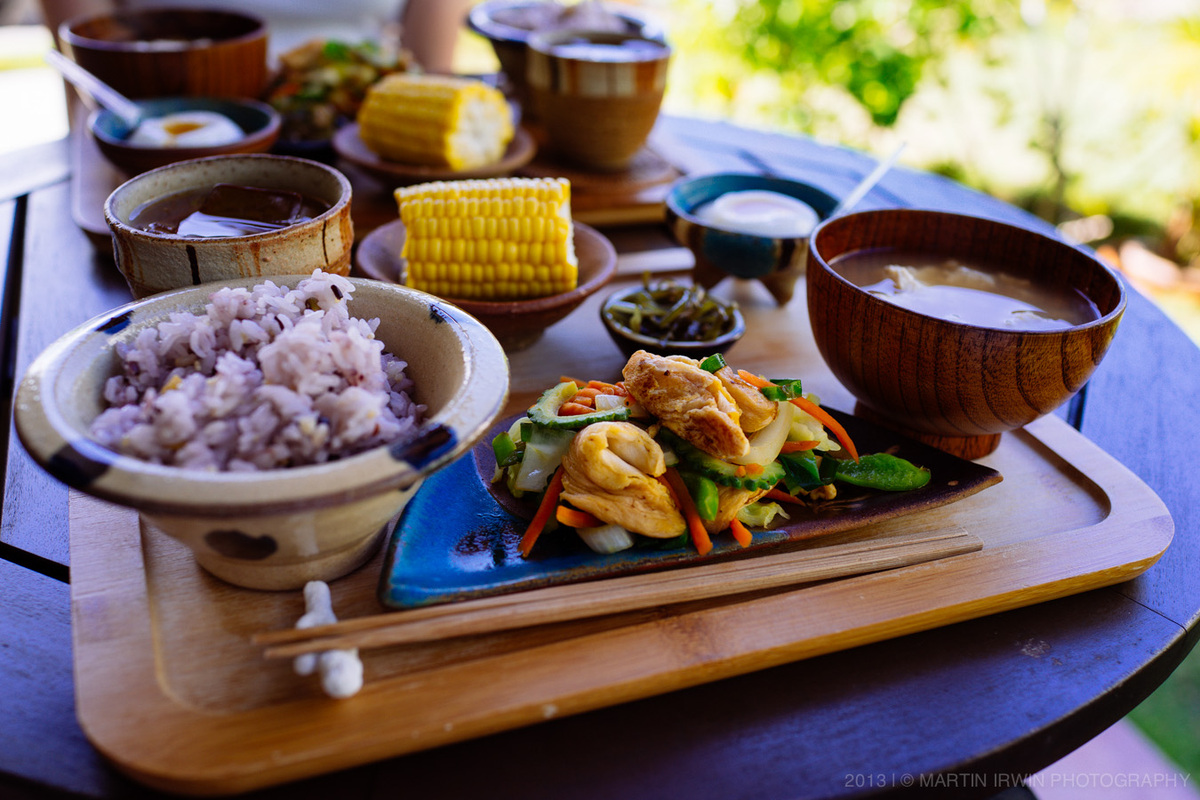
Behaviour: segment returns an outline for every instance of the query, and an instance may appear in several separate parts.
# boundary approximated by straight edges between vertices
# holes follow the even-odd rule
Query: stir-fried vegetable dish
[[[282,114],[281,139],[292,142],[317,142],[329,140],[340,126],[355,119],[369,87],[388,74],[409,71],[407,56],[387,53],[374,42],[351,44],[335,41],[314,40],[281,55],[279,70],[265,96],[266,101]]]
[[[608,554],[639,545],[694,548],[702,555],[712,550],[712,537],[728,533],[744,547],[752,543],[752,529],[767,529],[792,506],[834,499],[839,483],[887,491],[905,491],[926,485],[930,471],[887,453],[860,455],[844,428],[793,380],[771,380],[729,366],[719,354],[700,361],[682,356],[662,357],[638,350],[625,365],[621,382],[565,380],[546,390],[528,412],[492,441],[497,464],[494,481],[503,481],[514,496],[542,496],[521,543],[522,556],[529,556],[542,532],[557,527],[571,528],[595,551]]]

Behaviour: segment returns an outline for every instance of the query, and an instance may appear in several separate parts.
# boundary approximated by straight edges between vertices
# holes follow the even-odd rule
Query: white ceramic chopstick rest
[[[320,653],[309,653],[298,656],[294,662],[294,670],[301,675],[309,675],[319,671],[323,690],[330,696],[339,699],[349,697],[357,693],[363,685],[363,666],[357,648],[324,651]],[[294,626],[301,629],[338,622],[332,610],[331,596],[328,584],[322,581],[308,581],[303,590],[307,611]]]

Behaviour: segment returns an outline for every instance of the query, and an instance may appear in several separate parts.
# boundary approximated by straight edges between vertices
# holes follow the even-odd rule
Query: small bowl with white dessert
[[[667,223],[676,239],[691,250],[695,258],[694,280],[707,289],[729,276],[760,280],[782,306],[792,299],[796,280],[805,272],[809,233],[837,208],[838,199],[818,188],[805,183],[784,178],[742,173],[720,173],[680,179],[667,195],[665,211]]]
[[[170,97],[135,101],[142,112],[142,120],[132,132],[122,119],[110,110],[100,108],[89,116],[88,127],[102,154],[111,162],[129,175],[137,175],[156,168],[188,159],[220,155],[268,152],[279,137],[281,121],[279,113],[266,103],[257,100],[183,97]]]

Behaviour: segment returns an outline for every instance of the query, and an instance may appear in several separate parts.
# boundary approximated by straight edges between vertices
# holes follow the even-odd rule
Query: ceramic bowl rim
[[[55,478],[94,496],[143,511],[219,517],[299,512],[334,505],[408,487],[467,451],[500,413],[509,395],[508,361],[498,341],[477,319],[436,297],[417,290],[367,279],[349,278],[356,288],[426,306],[437,324],[451,324],[463,353],[463,378],[440,410],[423,420],[416,442],[427,432],[450,431],[450,443],[415,465],[390,454],[394,445],[382,445],[336,461],[256,472],[207,472],[154,464],[107,449],[67,420],[58,404],[48,400],[63,365],[93,336],[138,311],[154,310],[146,324],[163,319],[170,311],[198,309],[212,292],[224,287],[252,287],[265,279],[255,277],[210,283],[157,294],[102,313],[63,335],[35,359],[18,386],[18,432],[28,453]],[[79,483],[75,465],[60,460],[65,449],[92,460],[117,476],[112,486],[102,481]],[[110,340],[99,347],[95,357],[109,357],[113,346]],[[492,370],[503,372],[501,380],[473,380]],[[269,277],[293,285],[307,275]],[[194,486],[199,497],[181,495],[181,486]],[[50,435],[49,446],[39,446],[32,438]],[[479,417],[455,421],[465,411]],[[214,496],[222,498],[219,508],[212,505]]]
[[[267,23],[263,17],[255,14],[230,8],[208,8],[180,5],[173,5],[149,8],[133,8],[81,14],[67,19],[59,24],[58,38],[71,47],[81,47],[100,52],[152,55],[189,52],[250,42],[268,35]],[[95,38],[76,32],[75,27],[107,18],[117,20],[144,17],[167,16],[184,12],[188,13],[244,20],[253,26],[244,34],[216,39],[210,37],[173,42],[168,46],[156,47],[142,40],[118,40]]]
[[[820,269],[836,283],[864,297],[869,305],[883,309],[891,313],[900,312],[900,317],[916,319],[938,324],[963,334],[982,331],[992,334],[1005,334],[1015,338],[1071,335],[1110,325],[1123,314],[1127,304],[1127,293],[1123,282],[1112,267],[1082,247],[1035,230],[983,216],[919,208],[883,208],[857,211],[821,221],[814,229],[809,240],[809,270]],[[872,295],[839,274],[818,251],[820,234],[829,227],[852,218],[880,215],[927,216],[931,215],[962,220],[1011,231],[1071,250],[1083,257],[1116,287],[1116,300],[1112,309],[1093,320],[1063,328],[1047,330],[1017,330],[986,326],[946,319],[911,310]]]
[[[613,322],[605,312],[614,303],[633,293],[642,289],[641,283],[632,286],[616,289],[605,298],[598,311],[603,324],[610,333],[640,345],[666,349],[670,348],[703,352],[707,348],[712,348],[712,352],[728,347],[743,337],[746,332],[746,323],[744,315],[736,305],[731,305],[733,324],[729,330],[712,340],[698,341],[686,341],[656,338],[635,332]]]
[[[106,221],[131,238],[164,243],[188,243],[202,246],[206,243],[223,245],[233,242],[251,242],[283,235],[303,227],[322,226],[329,220],[340,214],[352,200],[352,186],[348,178],[337,169],[316,161],[304,158],[267,153],[233,153],[198,157],[171,163],[145,172],[130,178],[111,192],[106,199],[103,208]],[[248,159],[269,161],[273,163],[301,165],[306,169],[317,169],[335,180],[340,188],[338,200],[331,204],[330,208],[313,218],[284,228],[239,236],[187,239],[171,233],[158,233],[135,228],[118,216],[112,208],[119,193],[126,191],[136,182],[153,179],[166,173],[198,163],[225,162]]]
[[[116,116],[112,111],[100,107],[88,115],[87,128],[95,138],[107,146],[125,151],[133,155],[179,152],[214,153],[224,148],[241,147],[259,143],[279,134],[282,118],[278,111],[265,102],[251,98],[211,98],[181,97],[148,98],[134,101],[140,106],[178,102],[194,104],[195,108],[181,109],[185,111],[197,110],[222,112],[222,108],[248,109],[261,115],[261,122],[251,130],[245,131],[239,139],[219,145],[203,145],[191,147],[172,148],[129,144],[124,137],[119,138],[110,135],[100,123]]]
[[[809,182],[787,177],[745,172],[727,171],[681,177],[673,183],[665,199],[665,206],[668,212],[699,228],[710,230],[732,237],[742,237],[748,240],[772,242],[804,240],[811,237],[820,225],[829,220],[829,215],[837,206],[840,200],[831,193]],[[685,208],[681,202],[680,195],[684,188],[729,179],[749,180],[753,184],[762,184],[753,189],[776,190],[786,186],[801,187],[819,196],[821,200],[829,205],[828,211],[813,207],[818,216],[818,223],[806,237],[773,237],[714,226],[694,214],[692,209]],[[704,202],[708,202],[728,192],[722,192],[704,196]],[[784,192],[810,205],[808,201],[789,192]]]
[[[517,27],[495,20],[494,13],[498,10],[531,6],[544,5],[547,0],[485,0],[472,6],[467,16],[467,24],[472,31],[489,40],[524,45],[535,31]],[[628,23],[632,23],[640,36],[661,41],[665,39],[665,33],[662,27],[647,17],[629,8],[607,9]]]
[[[572,28],[565,28],[545,31],[531,31],[525,43],[529,50],[547,59],[585,64],[612,65],[653,63],[666,61],[675,55],[674,50],[668,42],[639,32],[622,33],[618,32],[598,32]],[[603,61],[553,52],[554,47],[563,41],[582,36],[586,36],[595,41],[607,44],[630,41],[643,41],[655,45],[659,50],[611,61]]]

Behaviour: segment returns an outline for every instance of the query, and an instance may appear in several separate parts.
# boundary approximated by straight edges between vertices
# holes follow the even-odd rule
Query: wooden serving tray
[[[948,507],[892,520],[813,543],[814,559],[824,543],[960,526],[984,542],[977,552],[892,570],[777,591],[509,632],[364,652],[366,686],[346,701],[326,698],[314,679],[295,676],[288,661],[267,661],[249,639],[261,631],[291,627],[304,611],[300,592],[264,593],[228,586],[200,571],[183,545],[140,523],[134,513],[79,494],[71,494],[71,585],[78,716],[88,737],[120,770],[155,788],[191,794],[229,794],[263,787],[610,705],[1031,604],[1127,580],[1152,566],[1171,541],[1174,525],[1163,503],[1138,478],[1055,416],[1005,436],[999,449],[981,462],[1002,472],[1004,482]],[[343,619],[381,612],[375,593],[381,558],[331,586],[335,611]]]

